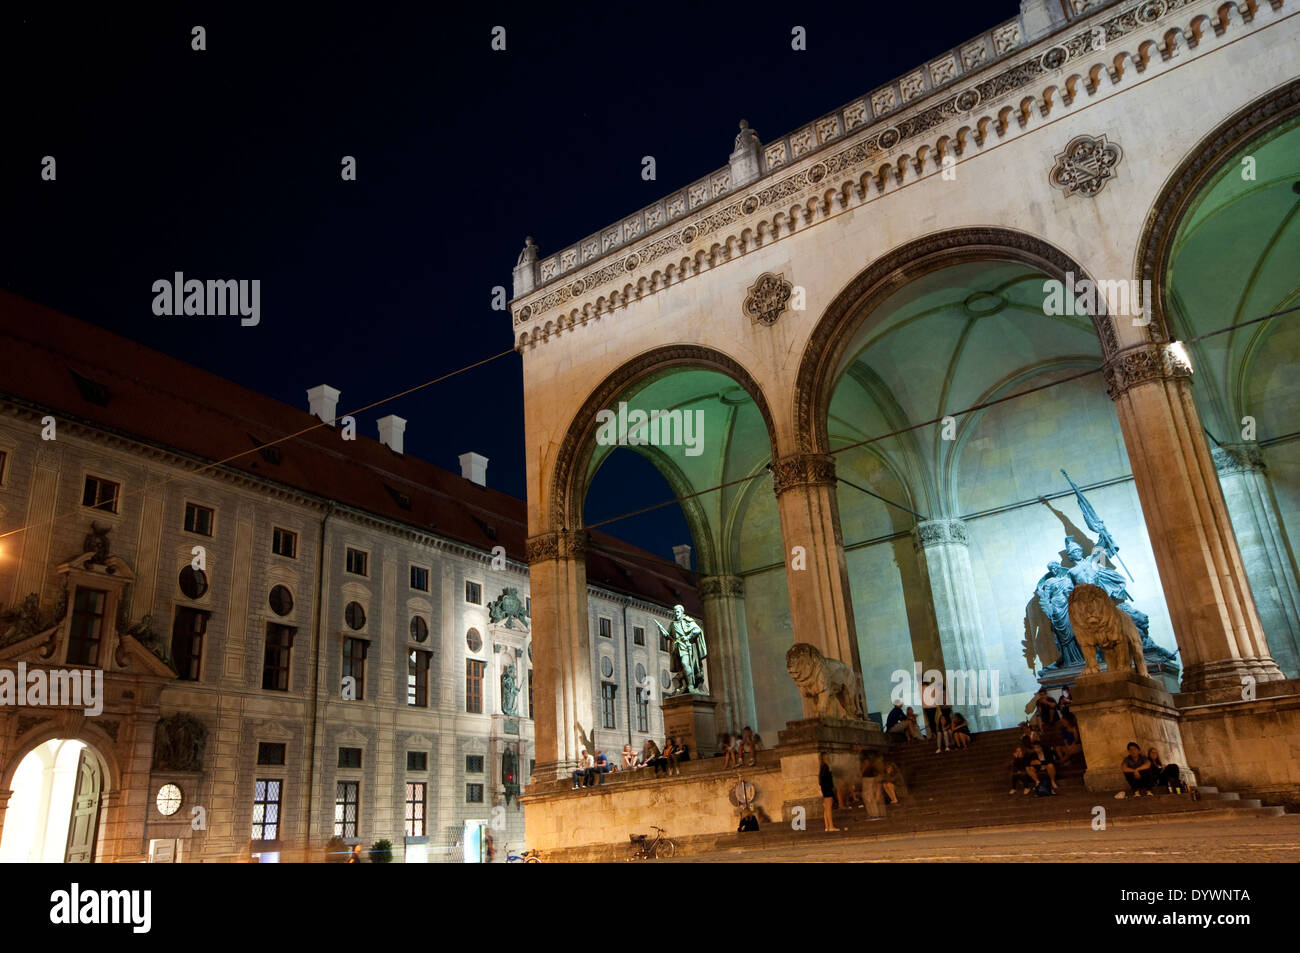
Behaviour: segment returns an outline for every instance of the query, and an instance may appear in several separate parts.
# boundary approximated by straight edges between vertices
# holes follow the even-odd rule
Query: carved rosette
[[[775,274],[768,272],[759,276],[749,288],[743,304],[744,313],[750,317],[753,322],[767,326],[773,325],[787,308],[793,289],[791,282],[787,281],[783,274]]]
[[[526,558],[529,564],[563,558],[568,559],[585,558],[587,545],[587,535],[585,531],[578,531],[545,533],[530,537],[526,540]]]
[[[734,575],[718,575],[716,576],[705,576],[700,579],[697,588],[698,594],[702,599],[728,597],[733,598],[744,598],[744,583],[742,578]]]
[[[783,457],[774,462],[772,467],[774,490],[778,496],[795,486],[814,485],[834,486],[835,482],[835,463],[831,454],[807,453],[799,453]]]
[[[1170,343],[1147,343],[1124,349],[1106,360],[1103,370],[1107,391],[1112,400],[1116,400],[1133,387],[1150,382],[1172,380],[1192,377],[1192,368],[1178,342]]]
[[[913,530],[914,549],[920,551],[940,544],[958,544],[968,547],[970,540],[965,521],[958,519],[937,519],[919,522]]]
[[[1096,196],[1115,174],[1115,169],[1122,157],[1122,150],[1118,144],[1109,142],[1104,134],[1098,137],[1083,135],[1074,138],[1067,145],[1064,151],[1055,157],[1055,164],[1048,177],[1053,187],[1064,192],[1066,196],[1081,195],[1091,198]]]
[[[1262,472],[1266,469],[1258,444],[1249,443],[1218,446],[1212,449],[1211,453],[1216,470],[1221,474],[1249,473]]]

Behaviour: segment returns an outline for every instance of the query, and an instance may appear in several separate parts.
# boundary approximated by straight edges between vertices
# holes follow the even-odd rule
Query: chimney
[[[477,453],[469,452],[459,456],[462,477],[481,486],[486,486],[486,471],[489,459]]]
[[[309,402],[309,412],[323,421],[331,424],[336,416],[336,408],[340,395],[340,391],[328,385],[320,385],[307,391]]]
[[[688,544],[681,544],[673,547],[674,561],[680,566],[688,570],[691,570],[691,551],[692,547]]]
[[[379,442],[399,454],[403,454],[403,439],[404,431],[407,421],[399,416],[389,415],[378,420]]]

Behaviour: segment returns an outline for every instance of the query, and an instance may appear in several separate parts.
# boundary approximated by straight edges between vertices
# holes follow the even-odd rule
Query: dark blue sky
[[[739,119],[746,118],[767,142],[1018,13],[1014,0],[992,3],[789,5],[702,3],[649,7],[487,3],[383,9],[367,4],[270,11],[221,3],[143,14],[112,3],[93,12],[46,3],[9,3],[0,14],[0,76],[6,93],[0,187],[0,286],[104,327],[295,405],[305,406],[305,389],[326,382],[342,390],[343,412],[511,347],[509,316],[490,308],[493,285],[506,286],[525,235],[534,235],[544,256],[726,164]],[[373,437],[376,417],[393,412],[408,419],[406,450],[455,471],[459,453],[472,449],[490,457],[489,485],[523,496],[524,446],[520,357],[512,355],[361,416],[359,427]],[[190,277],[261,279],[261,324],[245,329],[236,318],[154,316],[152,282],[180,270]],[[589,501],[588,519],[603,519],[671,496],[667,485],[633,453],[619,453],[603,468]],[[675,507],[605,528],[666,556],[688,535]],[[344,183],[339,174],[342,155],[356,156],[358,180]],[[41,158],[56,157],[57,181],[40,181]],[[192,26],[207,28],[207,51],[191,50]],[[656,157],[658,181],[640,179],[644,155]],[[791,27],[807,29],[807,51],[791,50]],[[506,26],[507,51],[489,48],[495,25]]]

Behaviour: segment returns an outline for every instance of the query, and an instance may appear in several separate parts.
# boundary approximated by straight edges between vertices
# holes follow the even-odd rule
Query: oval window
[[[466,640],[468,648],[473,652],[478,652],[482,647],[482,639],[480,634],[477,629],[471,628],[467,633]]]
[[[273,611],[280,616],[288,615],[293,610],[294,604],[293,596],[287,587],[280,585],[275,585],[269,593],[269,604]]]
[[[345,611],[345,619],[349,627],[354,630],[359,630],[365,625],[366,619],[366,615],[364,609],[359,602],[354,601],[347,604]]]
[[[608,657],[602,657],[601,662],[601,668],[602,676],[606,678],[612,677],[614,668],[612,660]]]
[[[199,599],[205,594],[208,588],[208,582],[204,571],[194,569],[192,565],[186,565],[182,570],[179,577],[179,585],[184,595],[191,599]]]
[[[428,636],[428,624],[421,616],[415,616],[411,618],[410,629],[411,638],[418,642],[424,642]]]

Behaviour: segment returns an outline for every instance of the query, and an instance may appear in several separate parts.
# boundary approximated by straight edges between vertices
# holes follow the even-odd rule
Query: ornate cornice
[[[809,485],[833,486],[835,482],[835,460],[829,453],[798,453],[777,459],[772,466],[774,490],[778,496],[794,487]]]
[[[1257,443],[1223,445],[1212,448],[1211,453],[1216,470],[1221,474],[1244,473],[1261,473],[1266,470],[1261,451]]]
[[[965,521],[958,519],[936,519],[917,523],[913,530],[914,549],[918,551],[942,544],[958,544],[968,547],[970,540]]]
[[[741,577],[728,574],[705,576],[700,578],[697,587],[697,592],[702,599],[723,597],[744,598],[744,582]]]
[[[1124,349],[1106,360],[1102,368],[1108,394],[1112,400],[1117,400],[1133,387],[1157,381],[1167,381],[1191,377],[1192,369],[1180,345],[1176,343],[1149,342]]]
[[[1187,30],[1168,28],[1174,14],[1202,0],[1145,0],[1086,15],[1028,48],[1019,39],[989,57],[968,63],[961,82],[914,85],[906,76],[896,90],[879,90],[763,149],[762,178],[734,191],[726,168],[684,191],[537,264],[539,285],[515,299],[511,306],[517,347],[521,349],[827,219],[893,187],[940,171],[949,162],[1095,95],[1198,47],[1207,29],[1219,35],[1254,18],[1194,16]]]
[[[526,557],[529,564],[560,559],[585,559],[587,548],[587,533],[582,530],[571,532],[567,530],[540,534],[528,538],[526,542]]]

